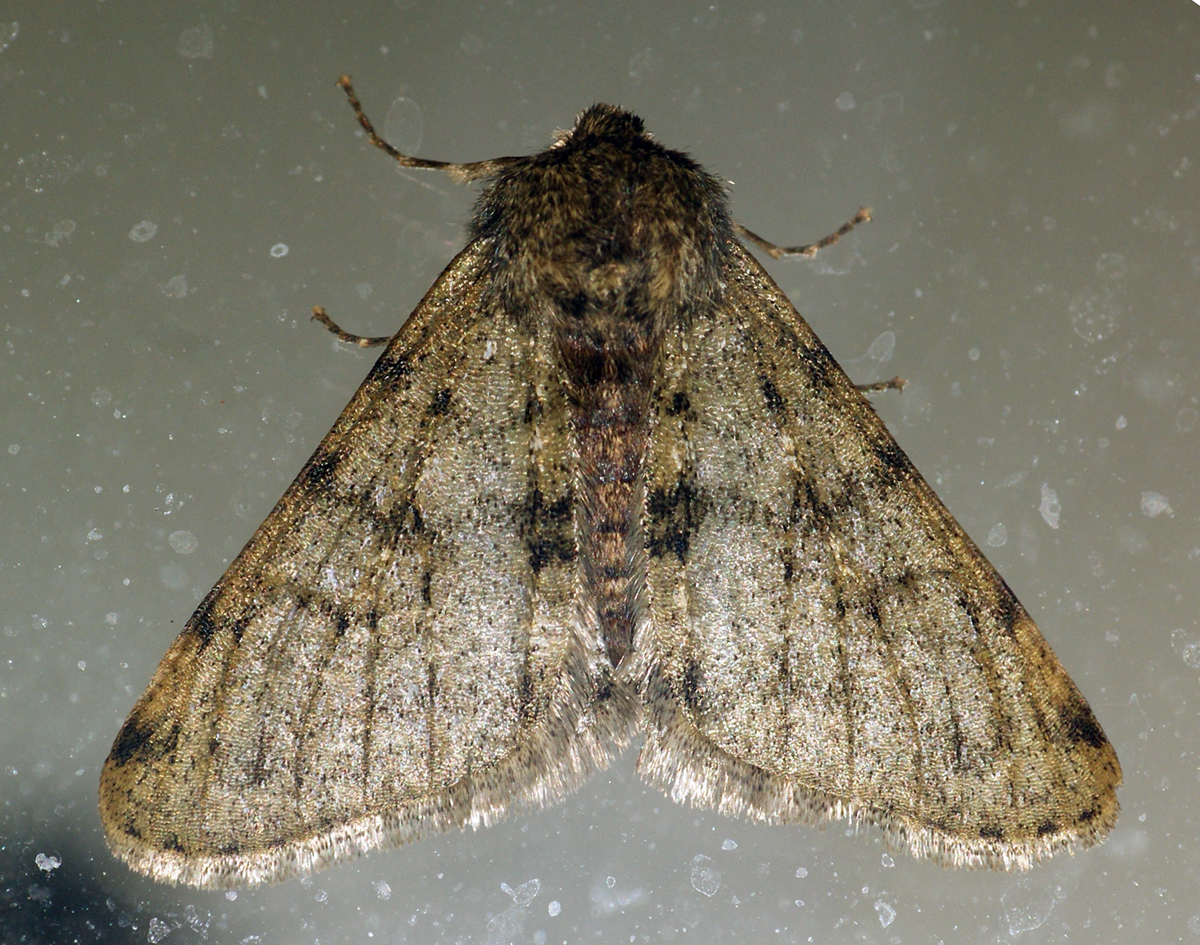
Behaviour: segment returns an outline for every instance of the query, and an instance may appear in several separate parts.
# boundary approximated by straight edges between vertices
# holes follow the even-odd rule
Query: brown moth
[[[109,845],[129,866],[158,880],[215,888],[274,881],[450,827],[489,825],[510,811],[559,801],[640,733],[639,774],[676,800],[769,822],[877,824],[891,843],[953,866],[1024,867],[1067,846],[1098,843],[1117,820],[1120,764],[1100,725],[1021,604],[911,464],[866,400],[738,237],[779,256],[822,246],[780,250],[729,220],[723,186],[687,156],[655,144],[633,113],[596,104],[544,152],[471,164],[448,164],[403,156],[378,139],[343,77],[360,123],[402,166],[440,168],[459,181],[484,180],[467,242],[392,339],[359,339],[326,322],[348,342],[388,341],[385,352],[298,477],[185,626],[119,733],[101,775],[100,809]]]

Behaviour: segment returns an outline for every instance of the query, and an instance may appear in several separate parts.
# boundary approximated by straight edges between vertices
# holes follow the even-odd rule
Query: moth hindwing
[[[99,803],[109,846],[133,868],[159,880],[215,887],[268,882],[453,826],[490,824],[512,809],[559,801],[641,732],[640,775],[678,800],[767,821],[817,823],[836,817],[878,825],[890,842],[951,865],[1025,866],[1064,847],[1099,842],[1116,821],[1120,765],[1098,722],[1023,607],[914,468],[863,397],[738,237],[787,254],[729,219],[722,185],[687,156],[652,142],[636,115],[608,105],[592,106],[545,152],[457,166],[405,156],[380,141],[343,78],[361,124],[400,163],[484,181],[466,244],[399,330],[319,448],[183,629],[118,735],[102,772]]]

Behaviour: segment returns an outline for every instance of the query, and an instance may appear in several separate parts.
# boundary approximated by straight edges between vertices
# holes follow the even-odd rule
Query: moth
[[[117,736],[100,778],[100,809],[109,847],[133,869],[165,882],[215,888],[275,881],[451,827],[489,825],[509,813],[560,801],[640,733],[639,775],[677,801],[774,823],[876,825],[890,844],[953,866],[1024,867],[1065,847],[1098,843],[1116,822],[1121,766],[1099,723],[1022,605],[921,477],[869,404],[740,239],[786,254],[731,220],[722,184],[686,155],[655,143],[638,117],[613,105],[593,105],[544,152],[458,165],[404,156],[377,137],[345,76],[341,84],[369,137],[405,167],[440,169],[459,181],[483,181],[466,243],[392,339],[359,339],[322,318],[348,342],[388,341],[369,376],[282,498],[188,621]]]

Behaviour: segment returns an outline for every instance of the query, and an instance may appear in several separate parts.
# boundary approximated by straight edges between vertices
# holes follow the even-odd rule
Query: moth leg
[[[353,89],[350,76],[342,75],[336,84],[344,90],[359,122],[366,133],[370,142],[384,151],[404,167],[439,170],[448,174],[454,182],[465,183],[484,177],[493,176],[501,167],[523,159],[515,157],[503,157],[477,162],[462,164],[419,158],[404,154],[378,135],[363,109]]]
[[[787,256],[797,256],[811,258],[821,249],[838,242],[840,238],[848,233],[858,225],[871,221],[870,208],[862,207],[854,217],[835,232],[811,244],[791,247],[781,247],[763,238],[739,223],[733,222],[734,231],[741,237],[748,240],[776,260]]]
[[[902,391],[907,384],[907,380],[899,375],[889,380],[876,382],[867,384],[856,384],[855,387],[861,392],[865,393],[880,392],[889,390]]]
[[[389,342],[393,336],[382,336],[368,337],[347,332],[334,322],[322,306],[314,306],[311,319],[321,322],[327,329],[338,337],[343,342],[365,348],[383,345]]]

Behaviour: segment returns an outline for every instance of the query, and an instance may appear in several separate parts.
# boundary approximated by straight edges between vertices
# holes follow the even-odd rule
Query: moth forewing
[[[131,866],[160,880],[215,887],[271,882],[382,846],[403,844],[433,830],[494,822],[514,803],[534,806],[559,799],[615,754],[629,737],[634,702],[612,684],[603,696],[596,692],[600,655],[573,627],[577,592],[573,557],[557,538],[572,510],[561,383],[546,371],[545,341],[518,331],[479,300],[481,246],[471,246],[447,269],[391,344],[301,473],[184,629],[118,736],[101,777],[101,812],[110,846]]]
[[[1090,710],[1021,605],[900,450],[877,416],[759,264],[737,249],[731,256],[725,303],[692,323],[676,365],[669,357],[664,373],[671,377],[647,460],[646,481],[680,498],[648,530],[682,529],[673,551],[650,558],[651,625],[640,645],[648,679],[647,744],[640,763],[645,776],[677,798],[764,820],[814,822],[841,816],[878,824],[895,842],[953,865],[1023,866],[1074,842],[1090,846],[1116,822],[1120,764]],[[676,413],[667,405],[687,401],[690,410]]]
[[[214,887],[269,882],[454,826],[487,825],[513,809],[558,801],[642,729],[641,775],[678,799],[764,820],[817,822],[836,816],[879,825],[891,841],[952,865],[1024,866],[1065,846],[1099,841],[1116,820],[1120,766],[1098,722],[1020,604],[921,478],[866,402],[737,236],[775,255],[815,252],[870,217],[863,211],[832,237],[784,250],[730,221],[720,183],[689,158],[652,141],[637,116],[612,106],[594,105],[547,151],[458,166],[401,155],[379,139],[343,77],[360,125],[400,163],[485,181],[467,244],[430,289],[287,492],[187,623],[118,735],[101,775],[100,810],[110,848],[134,868],[159,880]],[[314,315],[349,343],[376,343],[343,331],[320,309]]]

